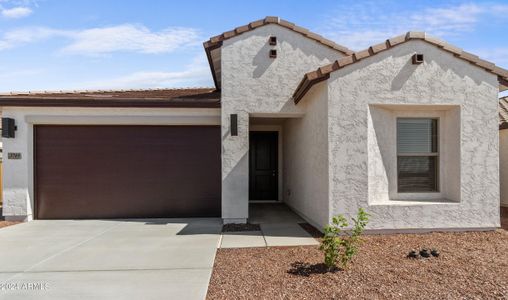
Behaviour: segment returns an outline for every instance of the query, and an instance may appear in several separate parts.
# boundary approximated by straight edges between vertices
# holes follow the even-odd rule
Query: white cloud
[[[508,5],[483,3],[478,4],[468,3],[454,6],[418,8],[404,11],[397,7],[385,2],[370,2],[341,7],[335,16],[325,17],[325,22],[320,31],[326,36],[330,37],[338,43],[356,50],[362,49],[396,35],[409,31],[424,31],[437,36],[444,37],[456,36],[473,31],[476,27],[481,18],[500,18],[505,17],[508,10]]]
[[[41,69],[28,69],[14,70],[5,68],[1,68],[3,69],[0,69],[0,79],[8,79],[12,80],[14,78],[18,78],[19,80],[23,80],[27,77],[29,77],[43,74],[45,70]]]
[[[508,47],[502,47],[498,48],[482,48],[473,50],[473,52],[482,58],[492,62],[499,66],[506,68],[508,68]]]
[[[115,78],[99,80],[101,81],[85,82],[78,89],[125,89],[148,88],[162,88],[188,86],[212,86],[210,71],[204,55],[201,55],[193,59],[190,64],[186,66],[184,70],[178,71],[140,71]]]
[[[127,51],[145,53],[167,53],[185,45],[196,43],[198,39],[198,34],[196,30],[191,28],[170,28],[157,32],[151,32],[148,28],[138,25],[126,24],[117,26],[101,28],[94,28],[75,32],[72,43],[61,50],[65,53],[82,54],[92,55],[109,53],[119,51]]]
[[[192,28],[184,28],[180,27],[168,28],[158,32],[153,32],[141,25],[126,24],[116,26],[95,28],[80,30],[62,30],[44,27],[30,27],[17,29],[6,32],[0,39],[0,50],[6,49],[53,38],[62,38],[69,41],[69,44],[65,46],[60,51],[67,54],[98,55],[121,51],[126,52],[149,53],[168,53],[180,48],[191,45],[195,45],[199,40],[199,34],[197,30]]]
[[[12,48],[26,44],[40,41],[58,36],[70,37],[70,33],[65,31],[50,29],[52,28],[40,27],[29,27],[12,30],[5,32],[0,39],[0,50]]]
[[[28,16],[33,12],[31,8],[25,7],[20,7],[15,7],[7,9],[2,9],[0,10],[0,14],[4,17],[13,19],[20,18]]]

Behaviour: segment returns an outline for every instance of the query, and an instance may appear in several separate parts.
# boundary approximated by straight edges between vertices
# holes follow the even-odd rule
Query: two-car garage
[[[34,130],[34,177],[35,219],[127,218],[178,217],[221,217],[221,143],[219,126],[128,126],[106,125],[35,125]]]

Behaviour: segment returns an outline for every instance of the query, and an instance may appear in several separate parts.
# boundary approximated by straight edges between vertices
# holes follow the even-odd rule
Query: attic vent
[[[277,40],[276,36],[270,36],[269,41],[269,45],[270,45],[274,46],[277,45]]]
[[[277,50],[273,49],[271,51],[270,49],[269,56],[271,58],[276,58],[277,56]]]
[[[424,55],[422,54],[417,53],[412,56],[412,64],[420,64],[424,62]]]

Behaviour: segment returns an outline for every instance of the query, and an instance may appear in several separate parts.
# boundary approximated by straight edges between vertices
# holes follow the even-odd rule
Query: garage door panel
[[[220,217],[221,178],[220,163],[220,128],[216,126],[36,126],[35,147],[37,217],[54,219],[63,218],[202,217]]]

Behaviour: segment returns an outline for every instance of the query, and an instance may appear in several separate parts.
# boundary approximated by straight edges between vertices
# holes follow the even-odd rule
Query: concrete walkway
[[[251,231],[231,232],[223,233],[220,244],[220,248],[234,248],[257,247],[288,246],[319,245],[318,241],[315,239],[300,226],[299,223],[306,223],[303,219],[290,210],[287,206],[281,203],[260,203],[249,205],[250,223],[260,225],[260,231]]]
[[[205,299],[222,225],[220,219],[151,219],[149,220],[125,220],[35,221],[0,229],[0,299],[176,299]]]

